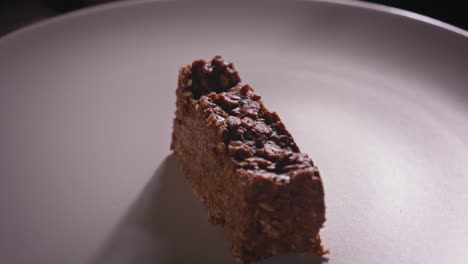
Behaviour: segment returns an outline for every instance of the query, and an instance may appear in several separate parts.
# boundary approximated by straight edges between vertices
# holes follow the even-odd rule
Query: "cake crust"
[[[239,76],[232,63],[225,62],[220,56],[216,56],[210,61],[198,60],[180,69],[177,92],[176,112],[171,147],[196,195],[207,207],[210,223],[223,225],[228,244],[232,254],[239,263],[247,263],[280,254],[291,252],[309,252],[319,256],[326,253],[321,244],[319,231],[325,221],[324,191],[319,171],[307,154],[301,152],[299,148],[277,114],[268,110],[260,98],[248,84],[242,84]]]

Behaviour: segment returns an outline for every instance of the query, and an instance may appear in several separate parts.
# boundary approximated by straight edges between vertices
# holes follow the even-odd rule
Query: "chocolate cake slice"
[[[302,153],[277,114],[268,110],[264,105],[260,98],[248,84],[242,84],[239,76],[232,63],[225,62],[220,56],[216,56],[209,62],[198,60],[181,68],[178,81],[176,111],[171,147],[196,195],[207,206],[210,223],[222,224],[230,250],[238,263],[245,263],[288,252],[310,252],[317,255],[322,255],[326,252],[321,245],[319,231],[325,220],[324,192],[319,171],[307,154]]]

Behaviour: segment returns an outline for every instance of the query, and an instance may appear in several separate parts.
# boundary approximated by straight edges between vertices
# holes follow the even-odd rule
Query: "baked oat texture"
[[[174,121],[171,147],[196,195],[207,206],[210,223],[222,225],[231,252],[238,263],[246,263],[289,252],[309,252],[316,255],[322,255],[326,253],[321,244],[319,231],[325,221],[324,191],[319,171],[307,154],[301,153],[294,140],[276,113],[268,111],[259,97],[249,85],[241,83],[238,73],[232,64],[224,61],[220,56],[216,56],[210,61],[199,60],[180,68],[177,91],[176,114]]]

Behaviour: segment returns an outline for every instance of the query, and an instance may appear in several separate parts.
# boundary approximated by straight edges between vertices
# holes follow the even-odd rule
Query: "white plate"
[[[467,263],[468,250],[468,40],[466,32],[433,20],[394,9],[354,2],[262,3],[161,3],[144,1],[103,6],[50,20],[12,34],[0,40],[0,212],[0,263],[102,263],[109,264],[184,263],[232,263],[220,227],[208,225],[205,211],[191,193],[169,151],[171,124],[175,108],[175,92],[178,67],[198,58],[210,58],[218,53],[235,63],[244,81],[253,85],[269,107],[279,113],[303,150],[311,155],[321,170],[326,191],[327,221],[322,233],[325,245],[330,249],[329,263]],[[319,260],[306,256],[284,256],[271,259],[265,263],[308,263]]]

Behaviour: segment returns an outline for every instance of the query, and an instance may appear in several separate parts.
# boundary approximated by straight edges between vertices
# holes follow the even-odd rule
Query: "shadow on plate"
[[[218,226],[214,226],[208,223],[206,211],[201,204],[194,196],[173,156],[166,157],[131,207],[106,242],[101,248],[92,264],[122,264],[189,263],[234,263],[234,259],[230,254],[227,247],[222,229]],[[288,263],[303,263],[314,264],[323,263],[328,260],[308,255],[285,255],[272,258],[262,262],[271,264]]]

